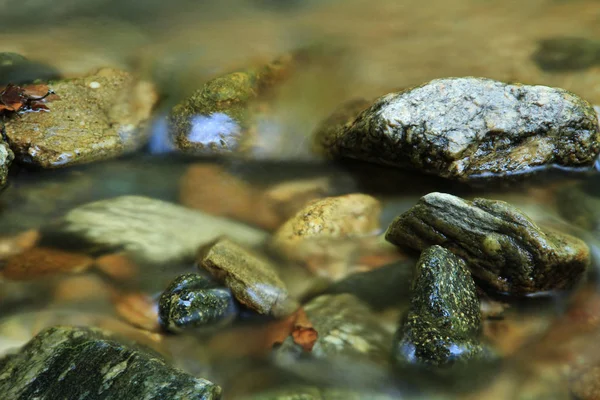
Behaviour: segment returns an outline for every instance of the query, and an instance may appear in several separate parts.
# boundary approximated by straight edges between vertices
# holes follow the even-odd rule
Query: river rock
[[[417,264],[412,286],[413,293],[409,310],[403,318],[394,340],[393,358],[397,364],[413,364],[430,367],[444,367],[482,357],[485,353],[479,342],[482,326],[479,300],[477,296],[475,284],[465,262],[440,246],[432,246],[423,252]]]
[[[208,400],[221,398],[221,388],[206,380],[194,377],[167,365],[163,360],[152,354],[123,344],[110,335],[96,329],[68,327],[54,327],[42,331],[22,348],[19,353],[7,356],[0,361],[0,391],[5,399],[84,399],[89,400],[112,399],[187,399]]]
[[[37,62],[28,59],[20,54],[8,52],[0,52],[0,85],[6,85],[11,83],[17,85],[25,83],[30,83],[39,80],[45,81],[49,79],[54,79],[58,78],[60,74],[56,68]]]
[[[265,233],[227,219],[209,215],[160,200],[137,196],[122,196],[115,198],[89,203],[71,210],[56,222],[45,227],[43,231],[42,242],[54,245],[89,249],[98,252],[121,249],[138,262],[154,264],[160,264],[193,261],[199,246],[207,243],[222,235],[227,235],[241,243],[252,246],[262,243],[266,237]]]
[[[264,66],[256,68],[249,68],[233,72],[210,80],[200,89],[195,92],[187,99],[173,108],[169,117],[170,133],[173,141],[180,150],[189,153],[205,155],[218,154],[229,154],[247,150],[251,143],[249,130],[252,124],[252,112],[251,108],[256,101],[267,92],[269,88],[286,76],[293,62],[293,56],[283,56]]]
[[[315,133],[316,146],[323,152],[334,157],[350,158],[410,169],[461,181],[526,174],[544,168],[592,168],[600,150],[600,135],[596,113],[588,102],[565,90],[551,87],[503,83],[483,78],[466,77],[438,79],[415,88],[382,96],[352,122],[326,132],[322,128]]]
[[[233,320],[237,314],[237,307],[229,289],[220,287],[210,280],[198,274],[185,274],[176,278],[161,295],[159,303],[159,312],[160,324],[167,330],[175,331],[225,325]]]
[[[540,40],[538,44],[538,48],[531,57],[541,69],[547,71],[558,71],[579,70],[587,68],[600,63],[600,41],[579,37],[553,37]]]
[[[158,97],[151,83],[136,80],[130,73],[114,69],[104,69],[88,77],[52,82],[48,85],[57,94],[45,102],[48,112],[33,112],[24,114],[19,118],[12,118],[6,122],[6,135],[18,161],[46,168],[55,168],[112,158],[137,149],[144,145],[147,138],[142,125],[149,117]]]
[[[286,286],[279,277],[275,267],[265,259],[226,238],[221,238],[201,249],[198,256],[198,265],[207,271],[218,281],[222,283],[230,289],[237,300],[242,304],[260,314],[265,314],[280,317],[290,314],[298,307],[297,303],[289,297]]]
[[[578,280],[591,261],[588,246],[578,238],[549,229],[541,229],[521,211],[505,202],[485,199],[476,199],[471,202],[452,195],[434,192],[422,197],[416,205],[393,221],[386,232],[386,239],[397,245],[419,250],[435,245],[443,246],[466,261],[474,276],[487,286],[499,292],[515,295],[525,295],[537,292],[571,288]]]
[[[5,185],[7,181],[8,169],[14,158],[14,155],[7,144],[0,139],[0,189]]]

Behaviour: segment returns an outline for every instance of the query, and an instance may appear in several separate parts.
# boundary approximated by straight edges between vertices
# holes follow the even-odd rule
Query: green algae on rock
[[[169,117],[170,133],[173,141],[179,149],[185,152],[204,155],[233,153],[244,150],[249,143],[249,129],[252,123],[252,103],[264,95],[266,91],[276,83],[284,78],[293,64],[293,56],[283,56],[262,67],[245,69],[212,79],[188,98],[173,108]]]
[[[416,205],[393,221],[386,232],[386,239],[397,245],[419,250],[435,245],[443,246],[466,261],[474,277],[497,292],[520,296],[538,292],[571,288],[580,278],[590,262],[590,254],[587,245],[579,239],[566,234],[539,227],[518,209],[505,202],[477,198],[471,202],[449,194],[431,193],[422,197]]]
[[[404,317],[394,339],[393,358],[397,365],[412,364],[430,367],[444,367],[459,363],[464,363],[472,359],[478,359],[486,356],[486,352],[479,342],[482,326],[479,300],[477,296],[475,284],[465,262],[440,246],[432,246],[423,251],[417,264],[412,286],[412,296],[410,308]]]
[[[264,232],[227,219],[206,214],[199,211],[191,210],[165,201],[139,196],[123,196],[85,204],[70,211],[56,222],[44,227],[42,234],[42,243],[55,246],[73,246],[99,252],[121,249],[140,263],[161,264],[193,261],[199,246],[207,243],[222,235],[227,235],[240,242],[251,246],[260,244],[267,238]]]
[[[382,96],[370,107],[362,112],[351,124],[340,125],[338,129],[329,129],[322,126],[315,134],[315,145],[320,151],[333,157],[351,158],[410,169],[460,181],[496,178],[532,173],[543,168],[592,168],[600,150],[600,134],[596,112],[588,102],[565,90],[551,87],[508,84],[484,78],[466,77],[437,79],[415,88]]]
[[[239,302],[257,313],[281,317],[292,313],[299,306],[288,294],[287,288],[279,276],[274,266],[266,260],[241,246],[226,238],[221,238],[201,248],[198,257],[198,266],[207,271],[218,281],[228,287]]]
[[[104,69],[89,77],[52,82],[48,85],[56,92],[58,97],[44,103],[50,111],[26,113],[19,118],[12,118],[6,122],[5,131],[10,146],[19,162],[46,168],[57,168],[112,158],[138,149],[145,144],[147,136],[141,126],[148,119],[157,100],[157,96],[151,84],[143,81],[136,81],[132,75],[126,72],[112,69]]]
[[[600,41],[579,37],[554,37],[540,40],[538,48],[532,56],[532,58],[541,69],[547,71],[560,71],[579,70],[587,68],[600,63]]]
[[[221,398],[221,388],[209,381],[192,376],[169,366],[163,360],[152,354],[123,344],[111,335],[97,329],[69,327],[52,327],[41,332],[29,342],[16,354],[11,354],[0,360],[0,391],[4,399],[24,400],[33,398],[42,400],[67,399],[105,400],[110,399],[133,399],[216,400]]]
[[[0,139],[0,189],[6,184],[9,167],[14,159],[14,156],[8,145]]]
[[[159,303],[159,315],[161,324],[166,330],[176,331],[224,325],[233,320],[237,314],[237,308],[232,295],[228,289],[219,287],[213,282],[198,274],[185,274],[176,278],[161,295]]]

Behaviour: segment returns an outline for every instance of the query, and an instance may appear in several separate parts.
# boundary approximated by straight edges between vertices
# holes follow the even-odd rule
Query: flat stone
[[[24,400],[33,398],[42,400],[65,399],[99,400],[123,398],[132,399],[141,399],[208,400],[221,398],[221,388],[206,380],[192,376],[169,366],[157,356],[121,343],[114,337],[97,329],[66,327],[54,327],[42,331],[22,348],[19,353],[7,356],[0,361],[0,391],[6,399]]]
[[[588,102],[565,90],[551,87],[503,83],[483,78],[466,77],[437,79],[415,88],[382,96],[356,118],[353,123],[340,124],[338,129],[320,128],[315,134],[316,145],[322,152],[334,157],[351,158],[414,170],[460,181],[505,177],[530,173],[545,168],[591,169],[600,151],[600,135],[596,113]]]
[[[201,249],[198,256],[198,265],[207,271],[218,281],[222,283],[230,289],[237,300],[242,304],[260,314],[265,314],[280,317],[292,313],[298,306],[296,302],[289,297],[286,286],[277,274],[276,268],[265,259],[226,238],[221,238]]]
[[[466,261],[474,276],[487,286],[496,291],[518,296],[544,291],[572,288],[590,263],[590,254],[587,245],[578,238],[548,229],[542,229],[518,209],[505,202],[477,198],[471,202],[449,194],[431,193],[422,197],[416,205],[393,221],[386,232],[386,239],[397,245],[419,250],[435,245],[443,246]]]
[[[67,273],[79,273],[84,271],[92,265],[94,259],[82,254],[74,253],[48,248],[36,247],[12,256],[5,261],[0,269],[0,276],[5,279],[14,280],[33,280],[42,278],[48,276]]]
[[[14,159],[14,155],[7,144],[0,139],[0,188],[6,184],[9,167]]]
[[[197,253],[198,247],[211,241],[222,235],[226,235],[244,244],[252,246],[262,243],[267,237],[264,232],[224,218],[209,215],[160,200],[139,196],[123,196],[86,204],[70,211],[56,222],[43,228],[42,243],[63,246],[92,249],[96,252],[103,251],[122,250],[137,262],[155,264],[161,264],[192,261]]]
[[[477,296],[475,284],[465,262],[440,246],[432,246],[423,252],[417,264],[412,286],[413,291],[410,308],[403,318],[394,340],[393,356],[396,363],[409,365],[413,364],[429,367],[445,367],[483,357],[486,353],[478,342],[482,331],[482,325],[479,300]]]
[[[136,81],[132,75],[126,72],[113,69],[103,69],[96,74],[88,77],[52,82],[48,85],[57,94],[45,102],[50,111],[25,113],[19,118],[12,118],[6,121],[6,134],[17,161],[45,168],[55,168],[112,158],[138,149],[144,144],[147,138],[142,126],[148,118],[158,98],[151,84],[143,81]]]

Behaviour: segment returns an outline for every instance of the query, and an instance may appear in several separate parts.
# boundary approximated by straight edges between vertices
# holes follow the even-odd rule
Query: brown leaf
[[[74,273],[81,272],[88,268],[92,263],[92,259],[86,255],[48,248],[39,247],[33,248],[9,258],[3,266],[0,272],[3,278],[14,280],[29,280],[60,273]]]
[[[302,346],[305,351],[310,352],[314,346],[318,338],[318,332],[314,328],[312,324],[309,320],[303,308],[300,308],[296,313],[296,319],[291,333],[294,341],[298,345]]]
[[[117,314],[132,325],[152,332],[159,332],[158,313],[157,308],[153,300],[148,295],[141,293],[126,293],[128,294],[115,293],[113,296],[113,301]]]
[[[12,84],[8,84],[0,93],[0,111],[4,110],[11,111],[17,111],[25,105],[27,97],[25,96],[23,88]]]

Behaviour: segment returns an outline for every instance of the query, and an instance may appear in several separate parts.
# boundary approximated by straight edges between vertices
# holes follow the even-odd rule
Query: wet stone
[[[262,67],[245,69],[215,78],[209,81],[187,99],[173,108],[169,117],[170,133],[173,141],[180,150],[189,153],[204,155],[244,152],[251,146],[252,139],[249,131],[252,125],[252,106],[261,97],[277,82],[284,78],[291,66],[293,60],[292,56],[284,56]]]
[[[7,144],[0,139],[0,189],[7,183],[7,179],[9,167],[14,159],[14,155]]]
[[[325,132],[323,127],[315,133],[316,148],[333,157],[350,158],[414,170],[460,181],[495,178],[532,173],[540,169],[554,167],[560,168],[591,169],[600,151],[600,136],[596,113],[588,102],[565,90],[542,86],[512,85],[483,78],[466,77],[438,79],[412,89],[382,96],[352,122]]]
[[[44,227],[41,242],[58,246],[79,248],[98,253],[122,250],[136,262],[154,264],[160,264],[193,261],[199,246],[213,240],[222,235],[227,235],[241,243],[252,246],[262,243],[266,236],[264,232],[224,218],[209,215],[160,200],[139,196],[123,196],[86,204],[70,211],[56,222]]]
[[[600,41],[579,37],[555,37],[541,40],[538,44],[538,48],[532,56],[533,61],[543,70],[548,71],[564,71],[585,69],[600,63]]]
[[[35,247],[13,256],[6,260],[0,268],[0,276],[5,279],[14,280],[32,280],[63,273],[79,273],[84,271],[91,266],[93,262],[92,258],[82,254],[74,253],[48,248]]]
[[[237,307],[229,289],[217,286],[214,282],[198,274],[184,274],[175,279],[162,294],[159,303],[159,316],[161,325],[167,330],[176,331],[218,326],[223,326],[232,321],[237,314]]]
[[[51,82],[48,86],[58,94],[45,102],[50,111],[25,113],[19,118],[12,118],[6,122],[6,135],[17,160],[23,163],[30,164],[45,168],[55,168],[112,158],[138,149],[145,144],[147,138],[143,125],[148,118],[157,100],[157,95],[149,82],[137,81],[127,72],[111,69],[103,69],[96,74],[88,77]]]
[[[386,232],[386,239],[395,245],[421,250],[433,245],[443,246],[466,261],[475,278],[489,288],[498,292],[518,296],[539,292],[572,288],[577,283],[590,262],[590,254],[587,245],[578,238],[548,229],[542,229],[518,209],[505,202],[485,199],[476,199],[471,202],[452,195],[440,193],[430,193],[420,199],[416,205],[393,221]]]
[[[365,391],[347,389],[329,388],[321,388],[309,386],[292,386],[283,388],[275,389],[243,398],[246,400],[343,400],[391,400],[398,398],[388,394]]]
[[[443,367],[483,357],[485,353],[479,342],[482,326],[479,300],[477,296],[475,284],[465,262],[440,246],[432,246],[423,252],[417,264],[412,286],[412,296],[410,308],[404,317],[394,339],[393,357],[397,365],[412,364],[429,367]]]
[[[69,399],[101,400],[122,398],[133,399],[193,399],[202,400],[219,399],[221,395],[221,388],[206,380],[192,376],[168,366],[162,359],[145,351],[122,344],[115,338],[97,329],[66,327],[54,327],[42,331],[22,348],[19,353],[7,356],[0,361],[0,391],[6,399],[24,400],[33,398],[42,400]]]
[[[55,79],[59,77],[58,71],[54,68],[50,66],[30,60],[20,54],[8,52],[0,52],[0,85],[6,85],[10,83],[18,85],[26,83],[30,83],[36,80],[40,80],[45,81],[49,79]]]
[[[228,287],[239,302],[250,309],[258,313],[280,317],[290,314],[299,306],[288,294],[287,288],[278,275],[276,268],[265,259],[226,238],[221,238],[201,249],[197,259],[199,267],[207,271],[218,281]]]

